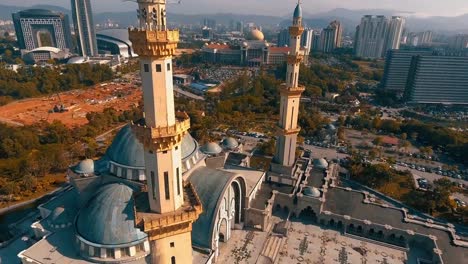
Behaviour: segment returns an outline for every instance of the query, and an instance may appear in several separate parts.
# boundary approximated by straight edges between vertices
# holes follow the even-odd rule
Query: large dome
[[[313,164],[314,168],[321,169],[327,169],[328,167],[328,163],[325,159],[321,158],[319,159],[314,159]]]
[[[248,37],[249,40],[256,40],[263,41],[264,39],[264,34],[259,30],[255,28],[254,30],[253,28],[253,30],[249,32]]]
[[[143,146],[135,136],[129,124],[118,132],[111,145],[107,150],[106,154],[110,160],[114,162],[125,166],[136,167],[144,168],[145,165],[144,160],[144,150]],[[188,159],[197,151],[198,145],[188,132],[187,134],[183,139],[181,144],[182,160]]]
[[[237,140],[231,137],[227,137],[229,138],[225,138],[222,142],[223,147],[228,149],[233,150],[239,146],[239,144]]]
[[[138,243],[147,238],[146,234],[135,227],[133,191],[130,187],[121,183],[112,183],[101,187],[96,194],[79,213],[76,223],[77,234],[86,240],[93,243],[104,245],[124,245]]]

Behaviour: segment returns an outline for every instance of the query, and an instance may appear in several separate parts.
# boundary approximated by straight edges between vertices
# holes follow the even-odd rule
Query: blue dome
[[[119,245],[139,243],[143,240],[147,238],[146,234],[135,227],[134,202],[132,197],[133,191],[130,187],[121,183],[111,183],[103,186],[96,191],[97,195],[92,198],[80,211],[76,221],[76,227],[78,235],[90,242],[105,245]]]
[[[202,146],[201,151],[206,154],[213,155],[214,155],[218,154],[222,152],[222,148],[216,143],[215,142],[211,142]]]
[[[109,159],[114,162],[125,166],[136,167],[144,168],[145,165],[144,160],[144,147],[135,136],[129,124],[118,132],[111,145],[107,150],[106,154]],[[182,160],[186,159],[196,152],[198,145],[188,132],[187,134],[183,139],[181,144],[181,148]]]
[[[239,145],[239,144],[236,139],[235,139],[231,137],[227,137],[229,138],[225,138],[222,142],[223,147],[227,148],[232,150],[233,149],[237,148]]]
[[[317,198],[321,196],[321,195],[320,191],[317,188],[313,187],[308,187],[310,186],[306,187],[305,188],[303,192],[304,195]]]
[[[80,162],[73,168],[72,169],[75,173],[84,174],[93,174],[94,172],[94,161],[91,159],[85,159]]]
[[[301,4],[297,4],[296,8],[295,8],[293,17],[295,18],[299,18],[302,17],[302,9],[300,5]]]
[[[328,167],[328,163],[325,159],[321,158],[322,159],[315,159],[313,162],[313,164],[314,168],[323,169],[327,169]]]

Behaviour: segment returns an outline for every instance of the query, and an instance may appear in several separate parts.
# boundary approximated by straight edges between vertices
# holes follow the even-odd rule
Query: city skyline
[[[386,1],[354,0],[343,2],[335,0],[315,2],[303,2],[304,13],[311,14],[325,12],[338,8],[355,9],[390,9],[417,16],[456,16],[468,14],[468,3],[463,0],[454,0],[449,3],[441,1],[430,0],[431,3],[421,0],[414,0],[409,3],[403,0]],[[222,0],[216,1],[217,5],[213,6],[214,0],[201,0],[197,1],[189,0],[185,0],[177,7],[172,7],[171,10],[178,13],[194,14],[199,10],[203,10],[209,13],[214,13],[231,12],[237,9],[239,13],[245,14],[254,13],[263,15],[268,14],[280,16],[290,15],[283,11],[295,1],[283,1],[273,0],[278,3],[266,6],[262,0],[256,0],[250,1],[251,8],[248,9],[242,8],[243,2],[234,2],[226,0]],[[95,12],[112,12],[127,11],[137,7],[135,3],[130,1],[112,0],[103,0],[99,1],[91,1],[95,8]],[[1,4],[10,5],[23,6],[27,7],[39,4],[56,5],[70,9],[70,5],[68,1],[56,0],[31,0],[26,3],[20,3],[14,0],[4,0]]]

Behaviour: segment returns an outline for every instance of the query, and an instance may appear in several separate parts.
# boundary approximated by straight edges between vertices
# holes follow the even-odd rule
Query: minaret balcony
[[[279,126],[277,126],[276,129],[276,133],[274,133],[278,136],[291,135],[296,135],[300,132],[301,128],[299,127],[289,129],[285,129]]]
[[[151,212],[148,201],[148,192],[141,192],[134,195],[135,206],[134,209],[136,217],[135,221],[135,225],[143,231],[149,234],[149,239],[154,240],[159,239],[177,234],[191,231],[193,222],[197,220],[199,216],[203,211],[202,203],[192,184],[188,182],[184,182],[183,195],[184,193],[184,203],[180,208],[175,211],[162,214]]]
[[[148,30],[136,28],[129,28],[129,38],[132,43],[133,48],[136,54],[140,56],[147,56],[164,57],[171,56],[174,54],[177,47],[177,43],[179,42],[179,30]]]
[[[293,96],[300,96],[305,90],[305,86],[301,85],[299,85],[296,87],[289,87],[286,83],[282,83],[280,87],[280,92],[282,95]]]
[[[305,55],[297,53],[299,54],[291,55],[287,55],[287,63],[290,64],[300,64],[303,60],[304,56]]]
[[[304,31],[304,27],[300,26],[291,26],[290,25],[289,30],[290,35],[296,37],[301,36]]]
[[[171,149],[180,143],[188,131],[190,127],[190,120],[187,115],[186,119],[182,119],[177,120],[175,124],[171,126],[159,127],[149,127],[144,124],[133,123],[132,128],[136,136],[144,146],[146,148],[151,150],[160,151],[165,151]]]

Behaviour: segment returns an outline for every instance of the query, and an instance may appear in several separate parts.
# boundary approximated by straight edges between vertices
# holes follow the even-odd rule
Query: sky
[[[302,0],[304,13],[312,14],[327,11],[336,8],[359,9],[390,9],[399,11],[412,12],[420,16],[455,16],[468,13],[468,0]],[[178,13],[188,13],[186,14],[225,12],[244,14],[256,14],[282,16],[291,13],[297,0],[239,0],[235,1],[231,0],[182,0],[182,5],[172,5],[168,8]],[[136,4],[123,0],[91,0],[94,12],[117,11],[129,11],[136,9]],[[30,6],[37,4],[46,4],[62,6],[70,9],[70,0],[28,0],[24,1],[12,0],[0,0],[1,4],[12,5]],[[168,0],[168,2],[175,2],[178,0]]]

